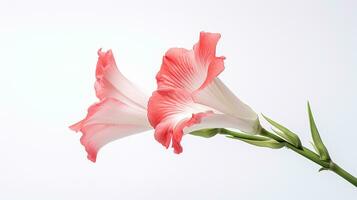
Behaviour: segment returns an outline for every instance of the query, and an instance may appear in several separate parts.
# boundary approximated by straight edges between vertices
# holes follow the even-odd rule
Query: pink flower
[[[101,101],[89,107],[87,116],[83,120],[69,127],[76,132],[82,132],[81,143],[85,148],[88,154],[88,159],[94,162],[96,161],[97,154],[101,147],[110,142],[120,138],[152,129],[147,119],[147,107],[148,97],[139,89],[121,74],[117,67],[111,50],[103,53],[100,48],[97,55],[99,56],[96,69],[96,80],[95,85],[96,95]]]
[[[155,129],[155,139],[167,148],[171,144],[176,153],[182,153],[182,148],[180,143],[184,132],[185,134],[199,129],[208,128],[235,128],[248,133],[254,134],[258,133],[260,129],[260,125],[257,114],[247,105],[237,98],[217,77],[224,69],[224,57],[215,57],[216,46],[220,38],[220,34],[201,32],[199,42],[190,50],[179,48],[173,48],[168,50],[163,58],[163,62],[156,78],[157,80],[158,88],[151,97],[148,104],[148,116],[150,123]]]
[[[217,77],[224,69],[224,57],[216,57],[215,53],[220,34],[206,33],[202,32],[198,43],[190,50],[179,48],[172,48],[166,52],[161,68],[157,75],[158,89],[152,95],[150,99],[140,90],[121,74],[117,67],[111,51],[104,52],[98,51],[99,58],[97,63],[95,89],[100,102],[89,107],[87,116],[79,122],[71,126],[71,130],[82,132],[81,142],[88,154],[88,159],[94,162],[101,147],[110,142],[123,137],[149,130],[151,126],[155,128],[155,138],[167,148],[172,145],[176,153],[182,153],[181,141],[183,134],[206,128],[236,128],[247,133],[255,134],[261,130],[257,114],[252,109],[237,98]]]

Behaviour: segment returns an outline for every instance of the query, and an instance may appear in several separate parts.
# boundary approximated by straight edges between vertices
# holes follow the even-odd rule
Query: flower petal
[[[111,50],[104,52],[99,49],[98,52],[98,60],[96,70],[96,82],[95,84],[96,94],[99,99],[109,98],[113,98],[117,99],[126,104],[136,106],[146,110],[148,98],[141,90],[132,83],[125,77],[121,74],[117,67],[116,63]]]
[[[89,107],[87,116],[81,121],[69,127],[76,132],[82,132],[81,142],[88,154],[88,159],[95,162],[97,154],[101,147],[110,142],[123,137],[151,129],[148,121],[146,108],[147,108],[148,97],[139,89],[121,74],[117,67],[111,50],[103,53],[100,48],[98,51],[98,60],[96,70],[96,78],[95,87],[97,97],[102,101]]]
[[[85,148],[88,154],[88,158],[95,163],[97,154],[101,147],[110,142],[120,138],[145,131],[151,129],[146,117],[146,112],[135,107],[129,106],[113,98],[104,99],[99,103],[93,105],[88,109],[88,113],[85,119],[69,127],[76,132],[80,131],[82,132],[81,143]]]
[[[167,148],[172,143],[176,153],[180,153],[182,150],[180,143],[183,133],[191,132],[195,130],[207,128],[235,128],[245,132],[254,134],[260,132],[260,126],[257,114],[251,108],[236,97],[217,77],[224,69],[224,57],[215,57],[216,46],[220,38],[220,34],[209,33],[201,32],[199,42],[193,46],[193,50],[188,50],[181,48],[173,48],[168,50],[164,56],[162,65],[157,77],[158,90],[153,94],[149,101],[148,108],[148,117],[151,124],[155,129],[155,138]]]
[[[218,78],[215,78],[212,82],[205,87],[195,92],[194,92],[192,96],[195,102],[209,107],[229,116],[234,120],[235,118],[236,128],[247,133],[255,134],[260,131],[260,124],[258,119],[258,115],[246,104],[243,102],[229,90],[227,86]]]
[[[199,42],[194,46],[193,50],[188,50],[180,48],[173,48],[168,50],[164,56],[161,68],[156,77],[159,90],[176,89],[174,88],[184,89],[191,92],[203,87],[208,84],[224,70],[224,62],[223,64],[224,57],[215,57],[216,46],[221,34],[201,32]]]
[[[238,129],[246,126],[246,120],[238,119],[233,116],[225,114],[213,108],[195,102],[190,93],[184,90],[177,89],[175,90],[163,90],[154,92],[148,103],[148,118],[151,124],[155,129],[155,139],[167,148],[168,148],[171,143],[176,153],[182,153],[182,148],[180,143],[184,133],[188,133],[196,130],[208,128],[236,128]]]
[[[213,128],[228,128],[239,129],[246,124],[244,123],[246,122],[239,120],[238,120],[235,118],[225,114],[217,114],[215,113],[213,114],[201,119],[200,123],[198,123],[184,129],[184,133],[188,133],[202,129]]]
[[[155,139],[167,148],[168,148],[171,142],[176,154],[182,152],[182,148],[180,144],[182,137],[184,128],[200,122],[200,120],[202,117],[210,115],[212,111],[205,107],[194,103],[189,93],[183,90],[167,90],[163,91],[158,91],[154,92],[148,103],[148,119],[151,124],[155,129]]]

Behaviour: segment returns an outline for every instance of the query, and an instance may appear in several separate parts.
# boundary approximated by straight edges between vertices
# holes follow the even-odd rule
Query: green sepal
[[[307,108],[308,106],[308,111],[310,127],[312,138],[318,154],[319,154],[321,159],[325,161],[331,160],[327,149],[323,143],[319,133],[315,122],[314,119],[309,102],[308,101]]]
[[[206,129],[202,129],[195,131],[189,133],[189,134],[202,137],[206,138],[210,138],[216,135],[220,132],[220,129],[218,128],[210,128]]]
[[[222,134],[227,135],[228,138],[235,139],[251,144],[256,146],[263,147],[273,148],[274,149],[281,148],[285,145],[284,144],[270,138],[258,135],[254,135],[243,133],[231,131],[227,129],[221,129],[220,132]]]
[[[274,149],[278,149],[284,147],[284,144],[282,143],[277,142],[277,141],[272,139],[266,138],[263,140],[257,140],[245,139],[237,137],[231,136],[227,136],[228,138],[235,139],[245,142],[249,144],[261,147],[265,147]]]
[[[310,142],[310,143],[314,149],[317,154],[319,152],[317,148],[313,142]]]
[[[300,149],[302,148],[302,144],[298,136],[294,133],[285,127],[269,118],[262,114],[263,117],[273,126],[279,130],[279,131],[272,129],[273,131],[281,137],[285,139],[286,141],[290,143],[296,147]]]
[[[319,172],[326,170],[330,170],[327,168],[323,167],[319,169],[318,172]]]
[[[270,138],[262,137],[264,136],[254,135],[243,133],[231,131],[227,129],[221,129],[220,132],[222,134],[231,136],[237,138],[250,140],[259,141],[264,141],[268,139]]]

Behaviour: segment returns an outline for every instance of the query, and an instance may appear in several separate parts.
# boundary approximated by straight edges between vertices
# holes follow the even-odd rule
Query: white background
[[[305,145],[309,146],[310,137],[306,112],[306,101],[310,99],[320,131],[333,159],[352,174],[357,175],[357,132],[355,127],[357,111],[357,2],[352,0],[248,1],[114,1],[34,1],[0,0],[0,199],[8,200],[17,199],[52,200],[75,199],[169,199],[173,200],[196,199],[357,199],[357,189],[331,172],[317,172],[318,166],[286,149],[276,150],[264,149],[220,137],[205,139],[186,135],[183,140],[184,152],[177,156],[171,150],[166,150],[154,140],[152,131],[123,139],[105,146],[100,153],[96,165],[87,160],[85,151],[79,143],[79,134],[72,133],[67,127],[85,116],[87,107],[96,101],[93,87],[98,48],[113,49],[120,70],[129,78],[150,93],[155,87],[154,77],[160,66],[162,57],[167,49],[176,46],[190,48],[198,39],[200,31],[218,32],[223,34],[216,54],[226,56],[226,70],[219,76],[236,94],[258,112],[262,112],[297,132]]]

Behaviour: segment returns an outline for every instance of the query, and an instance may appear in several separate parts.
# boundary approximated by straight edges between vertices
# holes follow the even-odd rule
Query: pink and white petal
[[[228,88],[219,78],[215,78],[213,81],[204,88],[195,92],[194,92],[192,96],[195,102],[212,108],[221,113],[229,116],[236,121],[237,126],[233,127],[245,132],[254,134],[259,132],[260,128],[258,116],[248,105],[243,102],[231,92]]]
[[[207,112],[203,112],[192,114],[191,118],[187,118],[180,121],[175,127],[173,131],[173,135],[172,146],[174,148],[174,152],[178,154],[181,153],[182,153],[183,148],[182,150],[181,141],[184,133],[184,129],[187,128],[189,128],[195,125],[197,125],[201,123],[202,119],[204,119],[212,115],[213,115],[213,111],[205,111]]]
[[[248,125],[245,120],[240,120],[225,114],[218,114],[214,113],[214,114],[208,116],[204,118],[202,118],[201,122],[185,128],[184,131],[185,134],[188,133],[202,129],[215,128],[231,128],[240,130],[243,129],[249,129],[251,128],[246,126]]]
[[[181,89],[176,89],[174,90],[158,90],[153,93],[149,100],[148,105],[148,119],[151,125],[155,128],[157,124],[161,123],[166,120],[179,122],[183,119],[192,117],[192,114],[197,113],[209,111],[212,109],[209,107],[195,103],[192,98],[191,93]]]
[[[183,148],[182,150],[181,142],[184,132],[185,127],[190,127],[201,122],[202,119],[213,114],[212,110],[206,112],[202,112],[190,115],[192,117],[174,116],[165,119],[158,124],[155,128],[155,139],[167,148],[169,147],[170,143],[173,148],[174,148],[174,152],[178,154],[182,152]]]
[[[217,43],[220,37],[220,34],[209,33],[201,32],[199,42],[194,46],[194,50],[188,50],[180,48],[173,48],[168,50],[164,56],[161,68],[156,77],[159,90],[177,89],[183,89],[191,92],[196,90],[211,82],[216,77],[224,70],[224,62],[223,64],[224,57],[216,57],[215,52]]]
[[[194,45],[193,49],[195,53],[197,59],[201,65],[202,66],[208,66],[211,61],[216,57],[216,47],[221,35],[218,33],[200,32],[200,36],[199,41],[198,43]]]
[[[158,85],[158,90],[172,89],[177,88],[192,91],[196,88],[200,87],[206,76],[206,72],[204,68],[198,67],[195,58],[194,52],[181,48],[172,48],[168,50],[163,58],[163,62],[162,63],[161,68],[156,77]]]
[[[198,90],[205,88],[207,85],[211,83],[214,79],[218,77],[218,76],[224,69],[224,57],[218,57],[220,58],[215,58],[210,64],[209,66],[207,75],[205,80],[202,84]]]
[[[200,88],[206,87],[204,86],[208,84],[221,73],[224,69],[224,61],[225,57],[216,57],[216,47],[221,35],[217,33],[201,32],[199,42],[193,47],[195,54],[197,63],[201,64],[200,65],[200,66],[204,66],[208,69],[206,78],[202,85],[201,84]]]
[[[110,142],[120,138],[145,131],[151,129],[146,117],[146,113],[140,109],[135,107],[131,107],[115,99],[104,99],[101,102],[93,105],[89,108],[86,118],[70,127],[73,130],[77,132],[79,131],[83,133],[81,138],[81,142],[88,154],[88,159],[95,162],[97,154],[101,147]]]
[[[146,110],[148,98],[142,91],[125,77],[121,73],[118,69],[114,58],[111,50],[104,52],[99,49],[98,52],[98,60],[96,70],[96,82],[95,84],[96,94],[99,99],[109,98],[113,98],[117,99],[126,104],[136,106]]]
[[[127,136],[133,135],[139,133],[150,130],[146,127],[131,125],[125,125],[103,124],[95,124],[83,127],[82,127],[81,131],[83,134],[81,138],[81,143],[85,148],[87,152],[87,158],[93,162],[96,162],[97,154],[102,147],[107,144],[111,142]]]
[[[196,124],[201,123],[201,120],[214,114],[214,110],[210,108],[200,104],[194,103],[190,93],[184,90],[176,89],[178,90],[170,90],[158,91],[154,92],[148,103],[148,118],[151,124],[155,129],[155,139],[167,148],[170,146],[170,142],[176,153],[182,153],[181,140],[184,132],[183,131],[186,127],[190,127]]]
[[[169,120],[164,120],[166,121],[159,122],[155,127],[155,132],[154,137],[155,135],[155,140],[162,144],[164,147],[168,148],[171,142],[173,133],[173,130],[175,122],[173,123]]]

